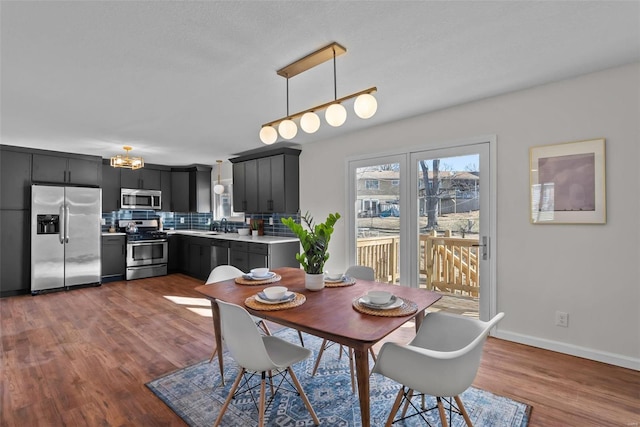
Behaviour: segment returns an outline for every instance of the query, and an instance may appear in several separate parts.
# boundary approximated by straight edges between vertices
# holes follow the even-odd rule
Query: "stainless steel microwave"
[[[161,209],[161,191],[157,190],[131,189],[121,188],[121,209],[142,210],[157,210]]]

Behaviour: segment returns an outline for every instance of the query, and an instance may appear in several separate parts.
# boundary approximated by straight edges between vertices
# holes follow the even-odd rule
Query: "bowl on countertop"
[[[239,235],[242,236],[248,236],[250,233],[250,229],[248,228],[238,228],[237,230]]]

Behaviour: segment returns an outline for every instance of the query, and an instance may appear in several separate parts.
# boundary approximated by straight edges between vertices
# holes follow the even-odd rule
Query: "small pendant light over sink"
[[[216,160],[216,161],[218,165],[218,176],[217,183],[214,187],[214,190],[213,188],[215,194],[223,194],[225,190],[223,185],[220,182],[221,178],[220,171],[222,160]]]

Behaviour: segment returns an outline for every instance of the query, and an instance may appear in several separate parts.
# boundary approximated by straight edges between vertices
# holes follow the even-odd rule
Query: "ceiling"
[[[324,122],[318,132],[308,135],[300,131],[293,141],[302,145],[463,103],[640,60],[640,2],[497,1],[224,1],[179,2],[123,1],[4,1],[0,2],[1,35],[0,89],[1,137],[4,144],[106,156],[122,153],[122,145],[133,145],[132,155],[143,156],[146,162],[171,165],[214,164],[216,159],[227,159],[237,153],[263,147],[258,136],[261,124],[286,116],[286,80],[275,71],[333,41],[346,46],[347,54],[337,57],[337,98],[377,85],[378,114],[366,121],[353,115],[352,101],[345,103],[349,113],[345,126],[333,129]],[[330,60],[289,80],[289,102],[291,114],[331,100],[334,96],[333,65]]]

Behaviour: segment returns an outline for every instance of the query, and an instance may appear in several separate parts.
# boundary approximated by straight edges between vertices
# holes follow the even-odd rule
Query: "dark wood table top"
[[[243,306],[252,314],[282,325],[287,326],[361,350],[365,350],[414,317],[416,313],[400,317],[384,317],[361,313],[352,307],[352,301],[373,289],[390,290],[400,298],[414,302],[418,308],[418,314],[441,298],[437,293],[425,290],[374,282],[359,280],[352,286],[328,288],[318,291],[310,291],[304,288],[305,274],[302,269],[286,267],[273,270],[283,277],[279,282],[256,286],[239,285],[232,280],[197,287],[196,290],[212,300],[218,299]],[[277,285],[286,286],[290,291],[305,294],[306,302],[298,307],[271,311],[259,311],[248,308],[244,303],[247,298],[254,295],[266,287]]]

